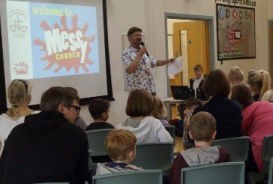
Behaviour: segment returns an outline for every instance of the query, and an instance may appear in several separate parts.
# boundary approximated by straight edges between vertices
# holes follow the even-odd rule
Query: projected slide
[[[63,76],[67,76],[100,73],[100,65],[97,20],[97,13],[96,7],[86,6],[58,4],[30,2],[7,1],[7,16],[9,49],[10,57],[10,76],[11,80],[16,78],[27,79],[45,78]]]

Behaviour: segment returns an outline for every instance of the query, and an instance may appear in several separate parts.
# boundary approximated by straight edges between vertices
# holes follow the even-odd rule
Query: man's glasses
[[[79,112],[80,114],[81,108],[80,106],[70,105],[69,106],[74,108],[78,114]]]

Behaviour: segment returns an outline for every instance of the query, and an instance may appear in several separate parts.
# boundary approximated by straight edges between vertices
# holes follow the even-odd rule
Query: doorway
[[[270,61],[270,65],[269,65],[270,67],[271,79],[273,79],[273,20],[272,20],[270,21],[269,22],[269,38],[270,36],[269,43],[269,53],[270,55],[269,54]],[[271,80],[271,87],[273,87],[273,80]]]
[[[168,96],[171,97],[172,96],[170,88],[171,85],[188,85],[189,79],[194,77],[194,73],[193,69],[196,64],[200,64],[203,66],[203,70],[204,74],[215,68],[215,59],[213,17],[201,16],[186,15],[170,14],[166,13],[165,16],[166,24],[166,28],[167,52],[168,58],[173,58],[182,57],[183,64],[182,67],[182,71],[176,74],[168,76],[167,82],[168,84]],[[178,118],[177,113],[176,106],[174,105],[169,109],[169,113],[173,115],[173,116],[169,118],[173,119]]]

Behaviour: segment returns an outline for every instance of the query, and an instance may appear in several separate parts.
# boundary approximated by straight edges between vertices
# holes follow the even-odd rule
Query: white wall
[[[128,94],[124,91],[123,72],[121,63],[122,41],[122,35],[127,33],[128,28],[134,26],[138,26],[142,28],[145,39],[145,43],[149,49],[149,53],[159,59],[166,59],[165,22],[165,13],[186,14],[208,16],[215,17],[216,5],[214,0],[136,0],[107,0],[107,5],[109,41],[110,56],[113,91],[115,99],[112,103],[110,111],[110,117],[109,122],[116,124],[124,120],[126,116],[125,113],[125,107]],[[250,69],[261,69],[269,70],[268,35],[268,20],[269,18],[273,19],[272,7],[273,5],[273,0],[256,0],[257,5],[256,8],[256,53],[257,59],[225,61],[223,65],[216,61],[216,67],[226,72],[235,65],[239,66],[246,72]],[[167,81],[166,66],[162,67],[158,67],[153,71],[156,81],[157,93],[159,97],[167,97]],[[92,120],[85,106],[81,115],[87,122],[92,122]],[[216,22],[214,18],[214,31],[216,34]],[[216,35],[214,36],[215,42],[215,49],[217,48],[216,43]]]

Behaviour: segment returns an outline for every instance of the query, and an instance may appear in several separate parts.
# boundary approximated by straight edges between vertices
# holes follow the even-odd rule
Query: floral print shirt
[[[128,67],[133,61],[138,53],[138,49],[135,48],[131,46],[129,48],[125,50],[122,54],[122,64],[124,68],[125,78],[125,90],[129,91],[132,89],[144,89],[151,93],[155,93],[156,92],[155,87],[155,83],[151,70],[155,65],[156,67],[157,60],[154,58],[150,56],[148,58],[147,54],[144,54],[135,72],[131,73],[129,73],[126,71]]]

